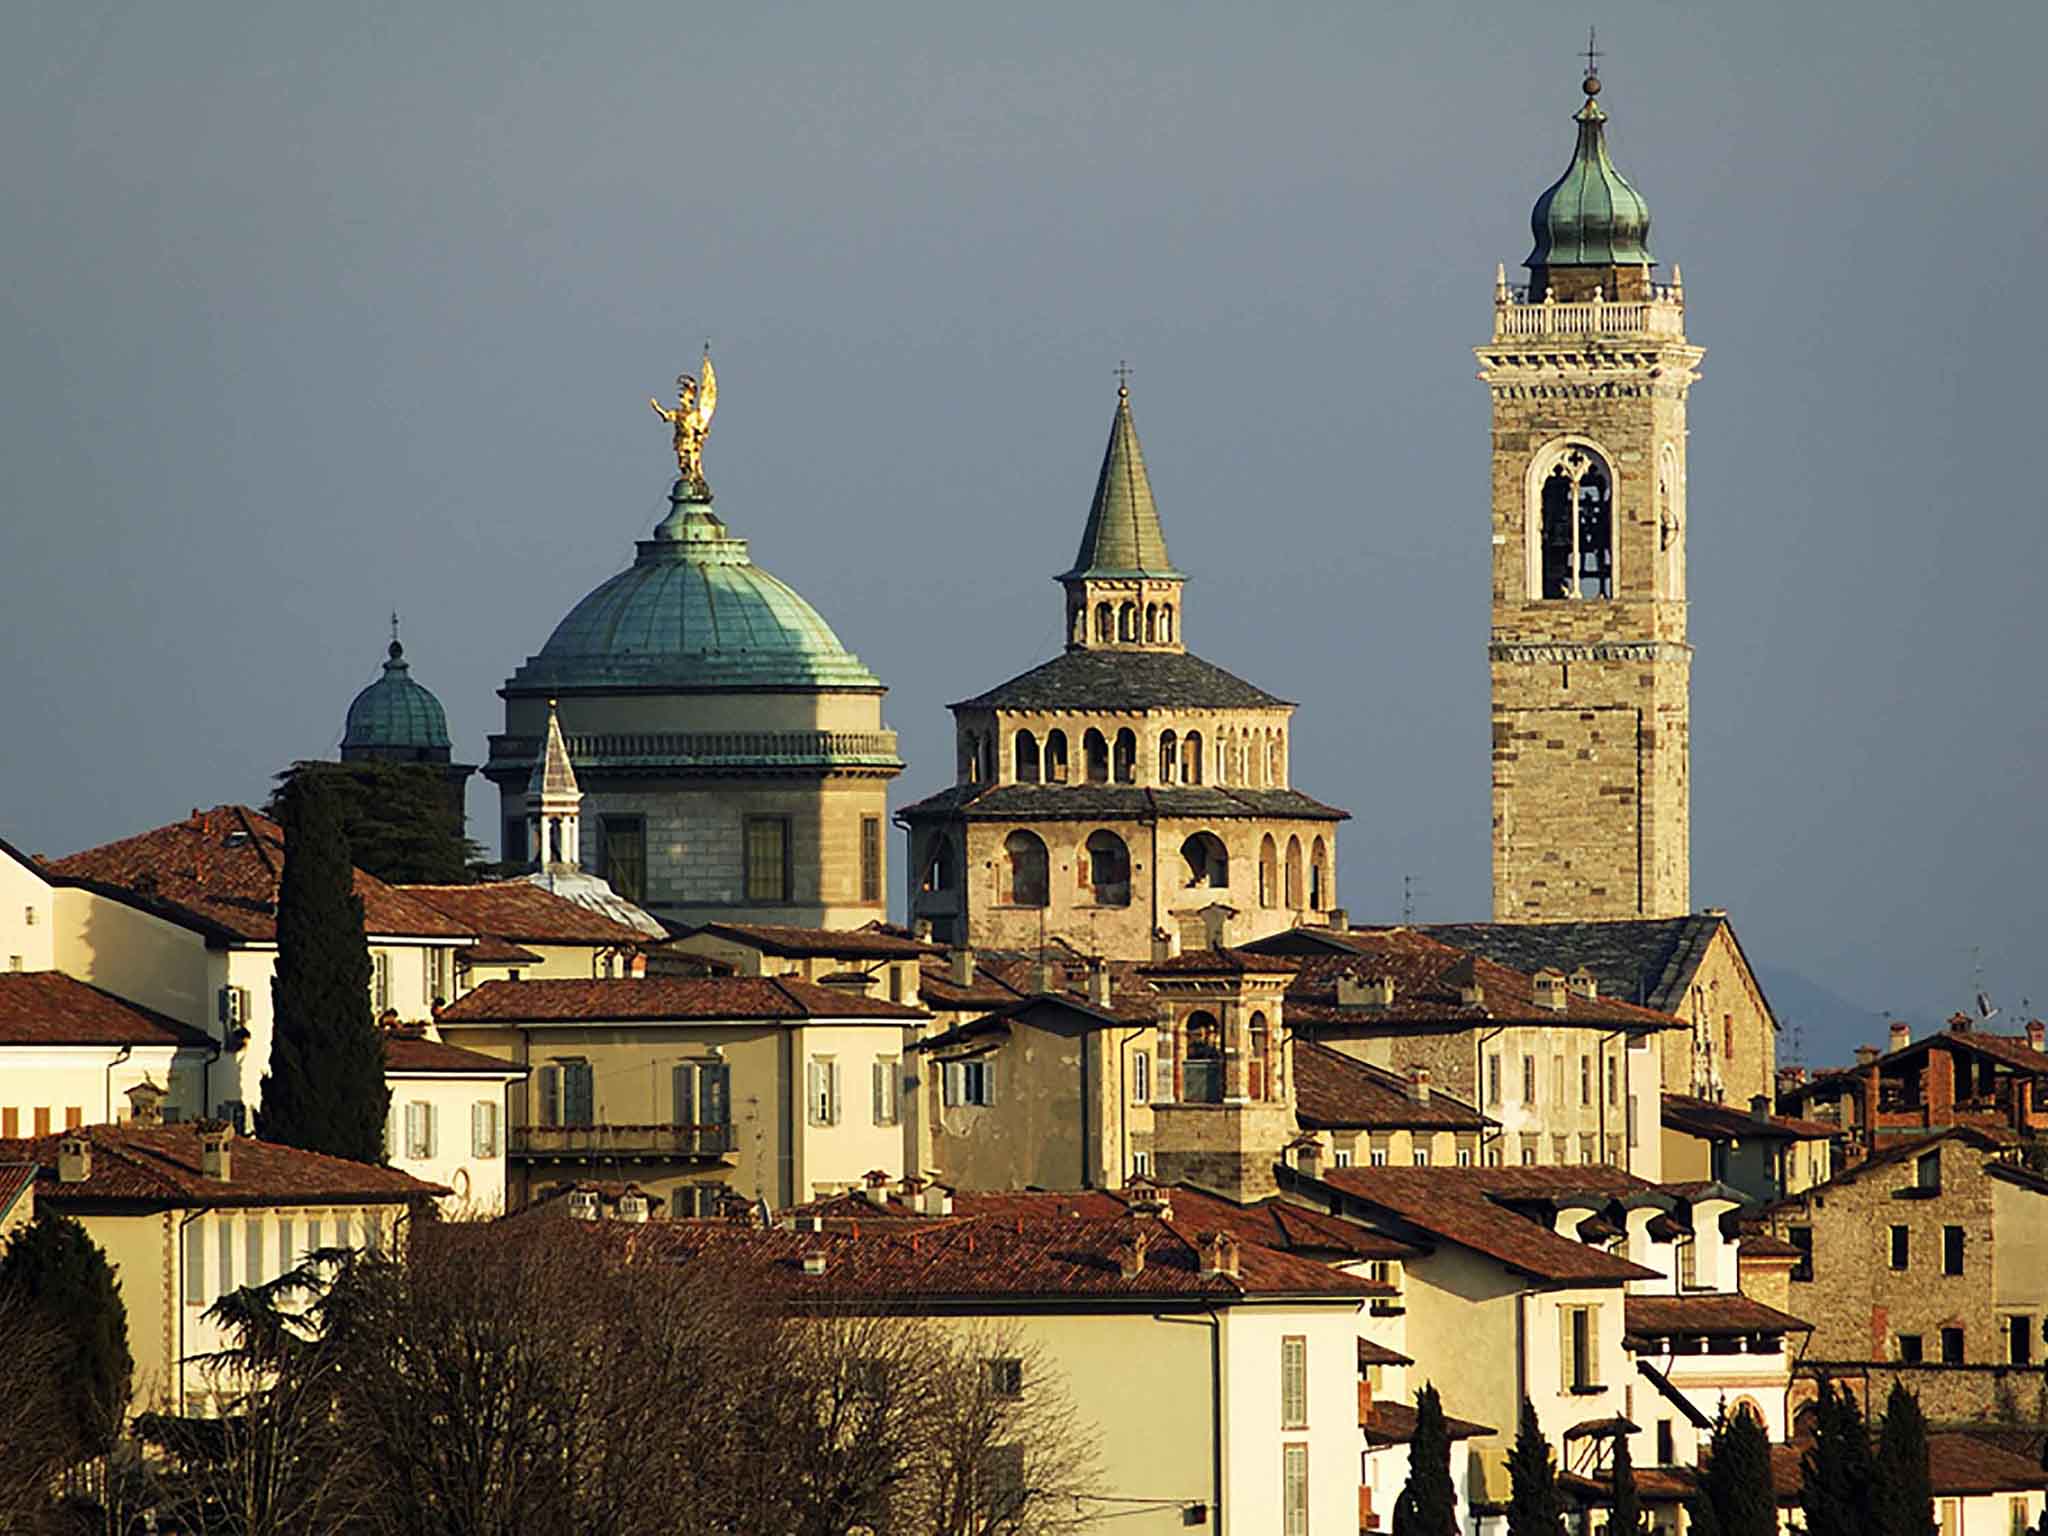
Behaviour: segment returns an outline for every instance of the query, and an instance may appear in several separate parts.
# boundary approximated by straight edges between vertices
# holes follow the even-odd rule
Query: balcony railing
[[[1630,301],[1528,302],[1525,289],[1511,289],[1508,297],[1496,302],[1494,339],[1553,336],[1649,336],[1683,338],[1684,316],[1682,290],[1654,286],[1651,299]]]
[[[580,766],[671,768],[712,768],[749,765],[798,766],[849,765],[900,766],[896,732],[786,731],[782,732],[720,732],[565,734],[565,744],[573,762]],[[541,737],[491,736],[491,768],[530,765],[543,745]]]
[[[509,1133],[508,1152],[514,1158],[606,1159],[611,1158],[664,1159],[714,1158],[732,1152],[734,1137],[730,1124],[698,1125],[662,1124],[642,1125],[592,1124],[548,1126],[514,1126]]]

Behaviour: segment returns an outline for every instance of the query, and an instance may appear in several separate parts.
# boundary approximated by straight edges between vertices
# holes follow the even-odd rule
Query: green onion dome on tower
[[[360,692],[348,708],[341,745],[344,754],[369,751],[441,752],[444,762],[451,745],[444,708],[435,695],[411,677],[402,646],[394,632],[381,677]]]
[[[1641,267],[1654,262],[1649,246],[1650,214],[1646,201],[1612,163],[1605,140],[1606,114],[1596,100],[1602,86],[1596,74],[1587,74],[1583,84],[1586,101],[1575,116],[1579,128],[1573,159],[1564,174],[1538,198],[1530,218],[1535,247],[1523,264],[1533,271],[1573,267]]]

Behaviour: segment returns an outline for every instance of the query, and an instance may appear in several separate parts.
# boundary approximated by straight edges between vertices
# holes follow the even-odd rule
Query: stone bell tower
[[[1608,157],[1598,76],[1587,75],[1572,164],[1534,206],[1528,288],[1513,288],[1497,273],[1492,341],[1475,349],[1492,401],[1492,594],[1490,659],[1492,715],[1493,917],[1502,922],[1667,917],[1689,911],[1689,669],[1685,577],[1686,399],[1703,352],[1685,338],[1682,278],[1674,266],[1670,285],[1652,283],[1648,206]]]

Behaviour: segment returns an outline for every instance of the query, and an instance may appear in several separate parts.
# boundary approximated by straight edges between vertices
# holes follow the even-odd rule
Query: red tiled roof
[[[1841,1127],[1822,1122],[1774,1115],[1760,1118],[1743,1108],[1670,1092],[1662,1094],[1662,1122],[1666,1128],[1710,1140],[1739,1140],[1744,1138],[1787,1141],[1831,1139],[1841,1134]]]
[[[1357,1340],[1357,1362],[1361,1368],[1374,1365],[1413,1365],[1413,1359],[1377,1343],[1362,1337]]]
[[[128,1045],[208,1047],[210,1037],[167,1016],[138,1006],[55,970],[36,972],[0,973],[0,1045]]]
[[[488,965],[502,965],[517,966],[543,963],[543,957],[508,940],[489,934],[481,934],[474,945],[460,952],[461,961],[465,966]]]
[[[1957,1497],[2048,1489],[2048,1474],[2036,1463],[1966,1432],[1936,1431],[1928,1434],[1928,1468],[1934,1496]],[[1770,1446],[1772,1483],[1776,1502],[1782,1505],[1798,1502],[1803,1482],[1801,1458],[1805,1442]]]
[[[514,942],[578,945],[636,946],[647,942],[647,935],[522,879],[462,885],[406,884],[391,888],[428,905],[470,931]]]
[[[26,1192],[33,1188],[39,1172],[38,1165],[28,1162],[0,1162],[0,1219],[4,1219],[14,1208]]]
[[[486,982],[440,1012],[439,1024],[600,1021],[617,1020],[786,1020],[855,1018],[906,1022],[923,1020],[928,1016],[918,1009],[792,978],[652,976],[634,979],[555,979]]]
[[[1305,1040],[1296,1042],[1293,1057],[1298,1118],[1308,1128],[1463,1129],[1479,1130],[1490,1123],[1485,1116],[1460,1101],[1433,1089],[1426,1100],[1411,1097],[1405,1079],[1324,1045]]]
[[[245,806],[223,805],[181,821],[54,861],[47,868],[58,879],[123,893],[123,898],[185,924],[247,941],[268,942],[276,939],[275,910],[283,861],[283,831],[277,823]],[[469,928],[358,869],[353,881],[364,906],[366,933],[375,936],[468,939]]]
[[[1368,1443],[1377,1445],[1408,1444],[1414,1439],[1418,1411],[1412,1406],[1374,1397],[1360,1426]],[[1444,1419],[1448,1439],[1457,1440],[1495,1434],[1496,1430],[1488,1426],[1446,1415]]]
[[[937,945],[874,927],[851,930],[836,930],[792,925],[715,922],[688,929],[676,937],[707,934],[735,941],[766,953],[786,957],[819,957],[852,959],[917,958],[945,953]]]
[[[387,1073],[410,1074],[458,1074],[491,1073],[524,1077],[528,1069],[507,1060],[428,1038],[417,1032],[386,1032],[384,1042]]]
[[[136,1205],[180,1208],[226,1206],[397,1203],[450,1193],[447,1189],[390,1169],[239,1136],[230,1143],[230,1179],[222,1182],[202,1174],[199,1132],[194,1124],[144,1127],[125,1124],[92,1126],[64,1134],[87,1136],[93,1147],[91,1175],[82,1182],[62,1183],[57,1173],[59,1134],[0,1143],[0,1162],[32,1161],[41,1167],[36,1186],[37,1201],[59,1211],[107,1205]]]
[[[1790,1243],[1763,1232],[1754,1232],[1742,1236],[1739,1243],[1739,1256],[1744,1259],[1779,1259],[1796,1260],[1805,1257],[1805,1252]]]
[[[1549,1226],[1507,1208],[1503,1201],[1553,1201],[1586,1193],[1607,1198],[1652,1187],[1616,1169],[1595,1164],[1574,1167],[1456,1168],[1347,1167],[1325,1170],[1320,1181],[1346,1195],[1389,1212],[1402,1223],[1485,1255],[1521,1273],[1556,1282],[1615,1283],[1656,1277],[1656,1272],[1557,1233]]]
[[[787,1302],[812,1303],[1062,1299],[1081,1303],[1179,1299],[1219,1301],[1283,1296],[1357,1304],[1379,1289],[1320,1262],[1248,1244],[1239,1247],[1239,1275],[1200,1274],[1198,1223],[1124,1214],[1116,1218],[971,1216],[933,1222],[850,1224],[815,1234],[718,1220],[678,1221],[628,1229],[654,1253],[746,1271],[760,1290]],[[1126,1277],[1120,1259],[1141,1237],[1146,1244],[1142,1270]],[[804,1274],[802,1259],[815,1253],[827,1261],[823,1275]]]
[[[1722,1337],[1791,1332],[1812,1332],[1812,1324],[1740,1294],[1630,1295],[1625,1298],[1625,1333],[1630,1340],[1677,1336]]]
[[[1211,948],[1184,951],[1180,955],[1137,965],[1138,974],[1145,976],[1201,976],[1226,974],[1287,975],[1294,971],[1298,962],[1294,958],[1266,955],[1242,948],[1220,946]]]

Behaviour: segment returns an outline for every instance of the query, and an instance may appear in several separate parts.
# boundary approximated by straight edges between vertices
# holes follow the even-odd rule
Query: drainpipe
[[[1206,1308],[1204,1317],[1194,1318],[1154,1314],[1152,1320],[1161,1323],[1205,1326],[1209,1328],[1211,1341],[1210,1384],[1211,1397],[1212,1485],[1213,1530],[1220,1536],[1224,1528],[1223,1490],[1224,1486],[1222,1440],[1224,1418],[1221,1384],[1221,1319],[1213,1305]]]
[[[1485,1047],[1487,1043],[1503,1034],[1506,1026],[1502,1025],[1480,1034],[1475,1040],[1475,1090],[1474,1096],[1483,1119],[1485,1117],[1487,1081],[1485,1071]],[[1482,1127],[1479,1147],[1479,1164],[1484,1167],[1484,1152],[1489,1140],[1489,1134]],[[1493,1141],[1499,1142],[1503,1135],[1496,1121],[1496,1130],[1490,1135]]]
[[[177,1335],[177,1357],[173,1364],[176,1374],[178,1412],[183,1415],[186,1409],[186,1316],[189,1309],[186,1297],[189,1282],[187,1273],[185,1232],[191,1223],[205,1214],[204,1207],[194,1210],[180,1221],[175,1238],[177,1286],[175,1301],[178,1316]]]
[[[104,1076],[105,1098],[104,1123],[113,1124],[114,1116],[111,1107],[111,1074],[115,1067],[126,1062],[132,1056],[133,1044],[123,1044],[117,1054],[106,1065]]]

